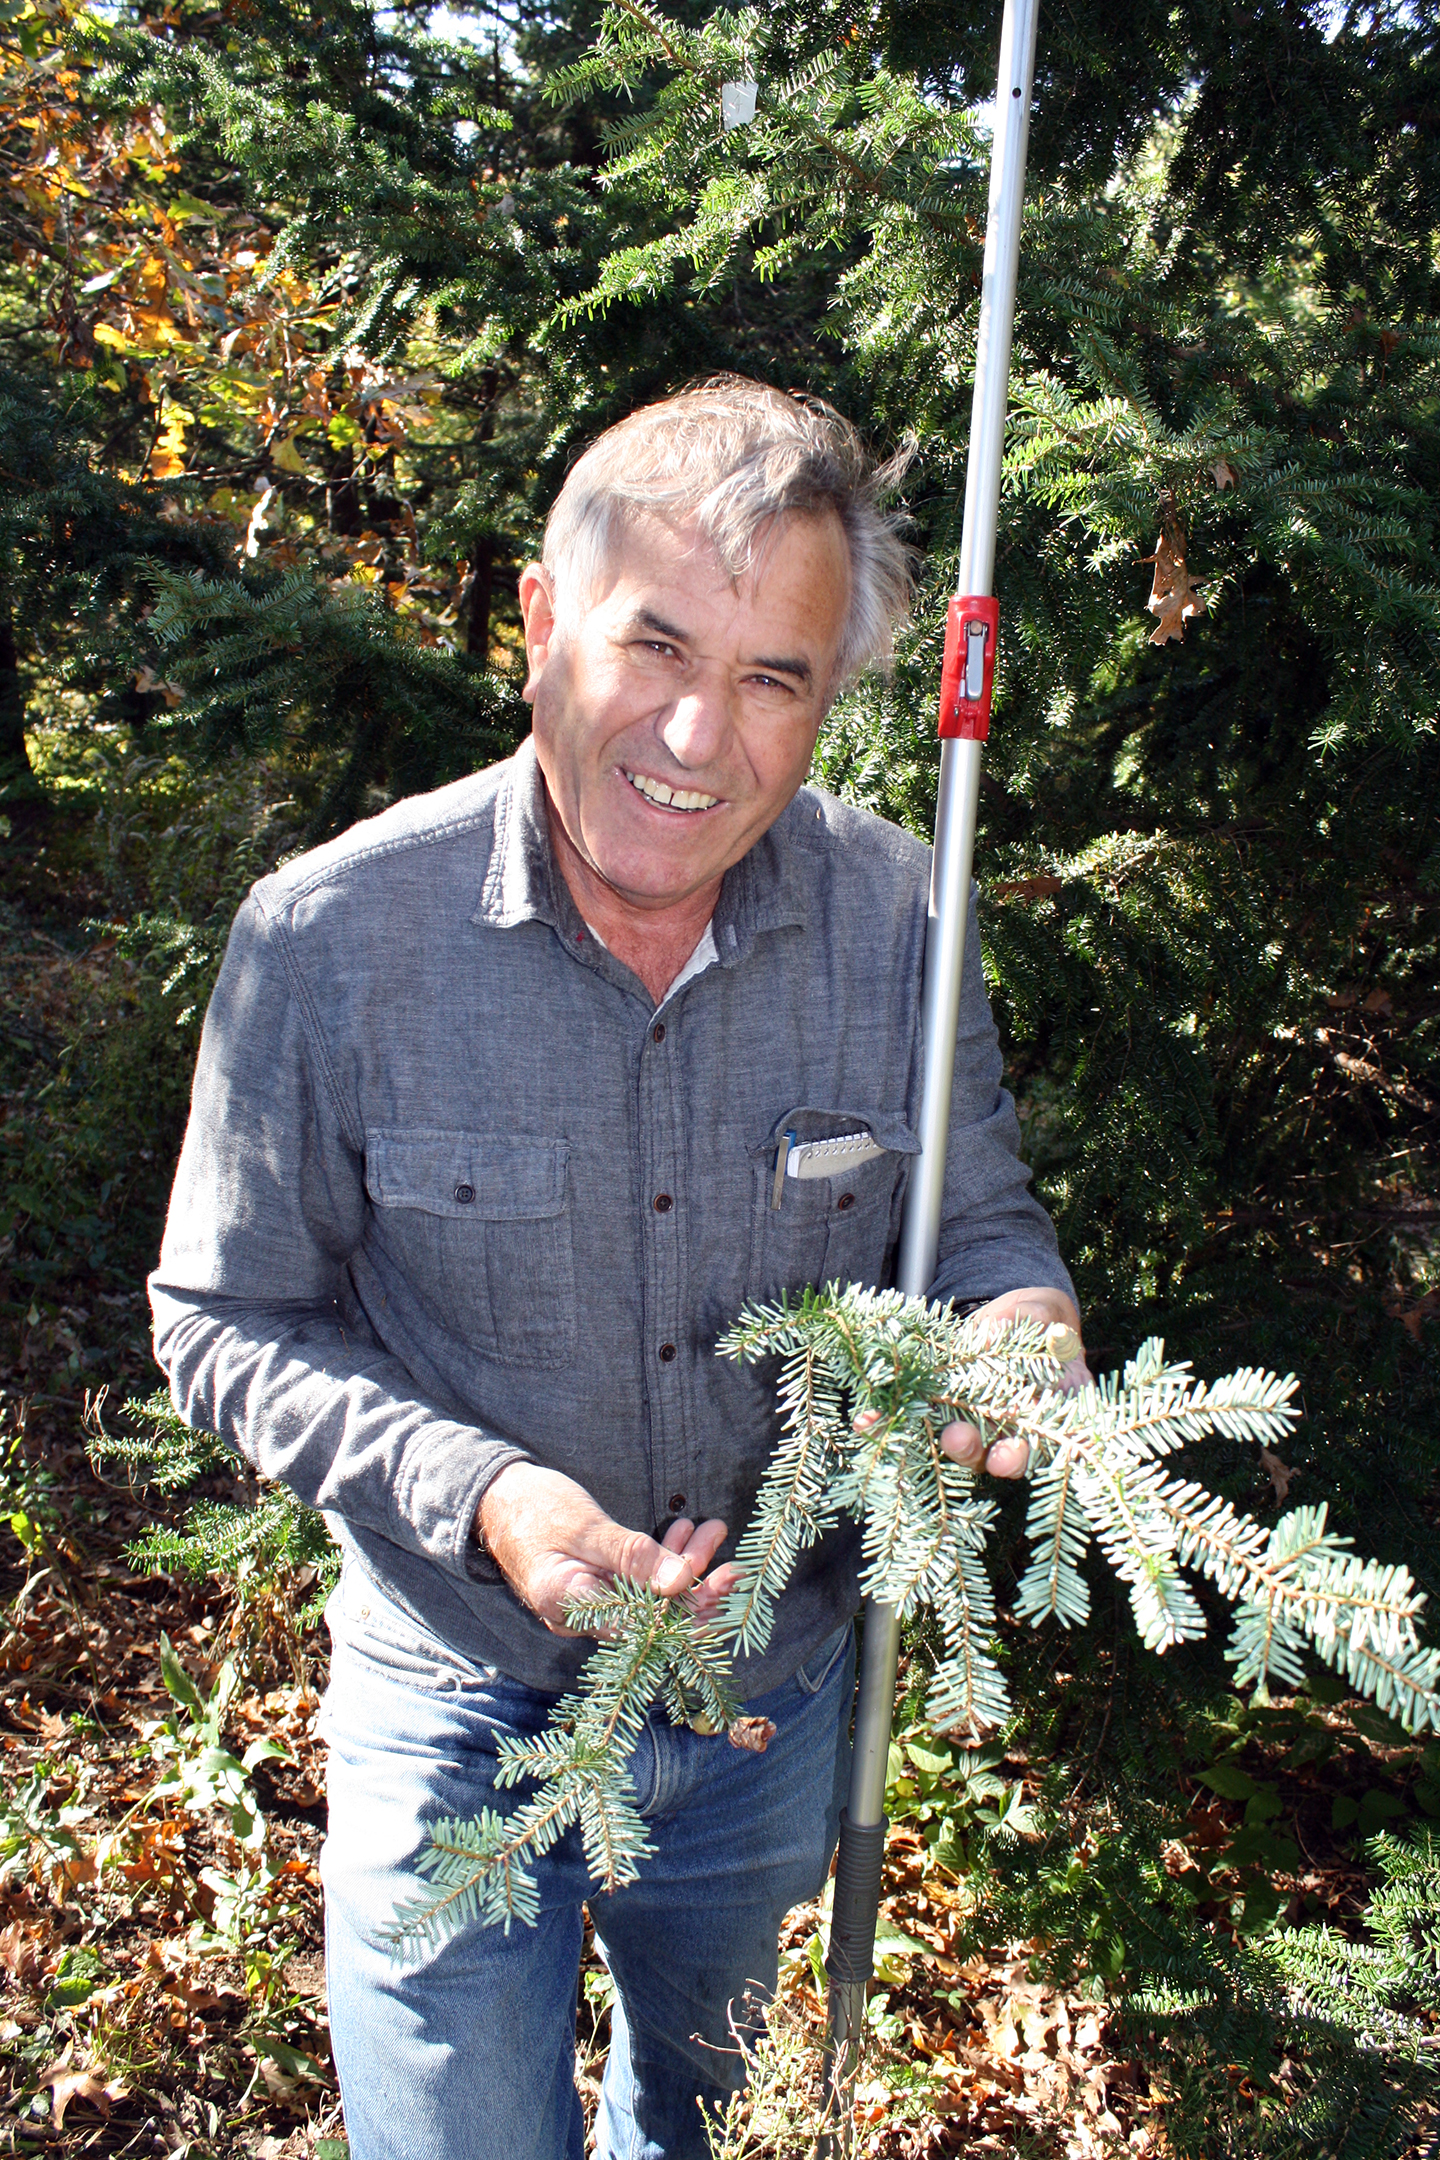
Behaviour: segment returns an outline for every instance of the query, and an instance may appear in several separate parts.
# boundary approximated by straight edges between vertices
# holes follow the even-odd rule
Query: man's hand
[[[675,1521],[661,1542],[613,1522],[579,1484],[557,1471],[519,1462],[508,1464],[486,1489],[477,1515],[485,1543],[514,1592],[555,1634],[572,1635],[563,1618],[567,1601],[599,1596],[616,1576],[652,1586],[662,1596],[684,1595],[698,1618],[707,1619],[739,1575],[729,1563],[701,1582],[726,1533],[726,1523],[714,1518],[697,1526],[686,1517]]]
[[[1029,1288],[1009,1292],[980,1308],[971,1318],[978,1323],[1001,1323],[1031,1318],[1047,1326],[1061,1323],[1073,1331],[1079,1343],[1081,1319],[1072,1301],[1060,1291],[1048,1288]],[[980,1468],[1003,1478],[1023,1475],[1028,1461],[1028,1443],[1017,1439],[1000,1439],[985,1452],[977,1427],[959,1422],[948,1425],[939,1436],[942,1450],[965,1466]],[[1069,1393],[1091,1382],[1081,1343],[1077,1356],[1063,1366],[1062,1385]]]

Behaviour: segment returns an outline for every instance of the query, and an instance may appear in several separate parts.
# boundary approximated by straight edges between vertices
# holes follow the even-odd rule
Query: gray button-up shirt
[[[715,958],[656,1007],[641,984],[585,927],[551,855],[538,767],[529,742],[509,762],[390,810],[259,882],[238,915],[207,1019],[160,1263],[151,1283],[156,1348],[180,1411],[317,1507],[382,1590],[463,1655],[542,1689],[568,1686],[586,1649],[549,1634],[513,1595],[470,1536],[479,1498],[504,1464],[528,1458],[569,1474],[621,1523],[654,1532],[676,1514],[724,1517],[734,1548],[778,1434],[773,1366],[740,1368],[714,1351],[745,1301],[832,1280],[889,1281],[917,1133],[928,852],[902,831],[807,787],[724,881],[713,923]],[[971,1299],[1034,1283],[1070,1288],[1047,1216],[1030,1194],[972,936],[962,1006],[936,1295]],[[767,1651],[740,1668],[750,1696],[785,1679],[857,1604],[855,1534],[842,1530],[802,1560]],[[820,1176],[775,1178],[777,1145],[866,1131],[883,1151]]]

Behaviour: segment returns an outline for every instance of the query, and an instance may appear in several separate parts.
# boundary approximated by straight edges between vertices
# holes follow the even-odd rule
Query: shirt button
[[[659,1346],[658,1355],[661,1361],[667,1363],[673,1361],[677,1355],[677,1350],[674,1342],[664,1342]]]
[[[457,1203],[468,1204],[475,1200],[475,1188],[467,1182],[461,1182],[454,1187],[454,1198]]]
[[[844,1192],[839,1197],[836,1204],[839,1211],[847,1210],[854,1205],[855,1197],[854,1192]]]
[[[669,1512],[677,1516],[681,1515],[686,1508],[687,1496],[683,1493],[675,1493],[670,1496],[668,1503]]]
[[[664,1042],[666,1035],[666,1028],[664,1023],[657,1023],[652,1032],[652,1039],[657,1045]]]
[[[653,1207],[656,1212],[663,1214],[669,1212],[673,1205],[672,1195],[662,1192],[654,1196]]]

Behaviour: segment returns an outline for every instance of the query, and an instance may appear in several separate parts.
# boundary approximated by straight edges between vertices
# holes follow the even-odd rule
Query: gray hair
[[[913,553],[900,536],[904,516],[883,506],[914,454],[910,447],[882,466],[872,461],[856,429],[824,401],[727,374],[636,411],[603,433],[571,469],[547,521],[542,560],[555,592],[557,612],[596,587],[624,527],[649,514],[673,524],[693,524],[736,582],[753,566],[766,528],[783,516],[837,514],[847,541],[851,570],[850,606],[837,657],[833,692],[872,663],[889,663],[895,631],[909,612]]]

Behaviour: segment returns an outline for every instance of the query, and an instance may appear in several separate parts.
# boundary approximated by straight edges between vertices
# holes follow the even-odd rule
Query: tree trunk
[[[19,666],[8,594],[0,586],[0,799],[34,794],[36,786],[25,739],[26,700]]]
[[[338,456],[327,483],[327,521],[333,534],[347,536],[357,533],[362,529],[361,503],[353,453],[347,446]]]
[[[494,576],[495,546],[493,540],[485,539],[474,542],[471,559],[471,581],[466,607],[466,650],[472,656],[488,662],[490,620],[492,607]]]

